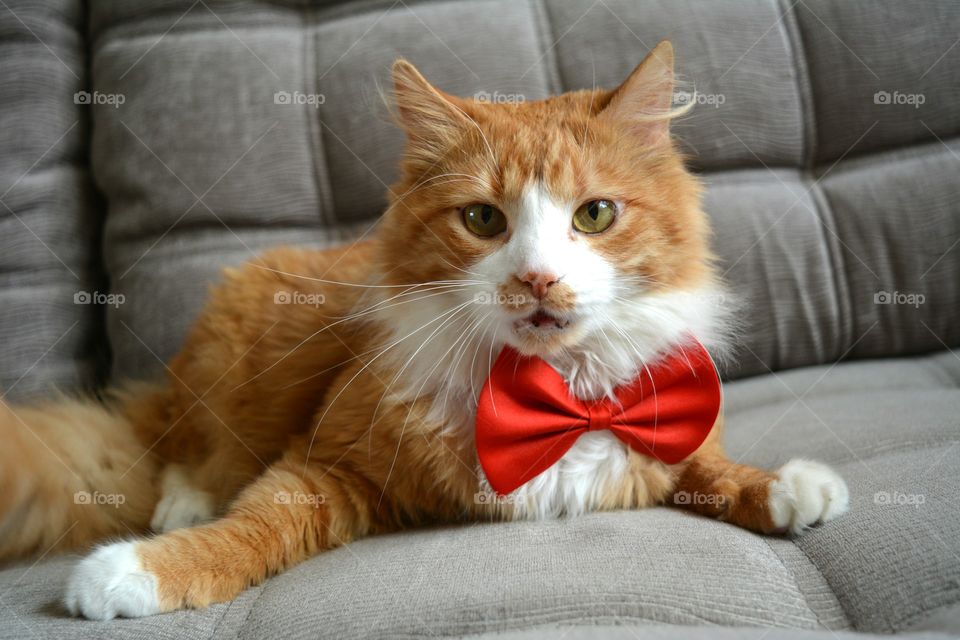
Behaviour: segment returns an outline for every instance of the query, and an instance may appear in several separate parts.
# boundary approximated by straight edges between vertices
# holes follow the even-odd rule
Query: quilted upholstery
[[[93,2],[91,20],[93,85],[103,93],[127,96],[122,107],[94,106],[93,171],[110,204],[104,243],[105,268],[127,304],[107,310],[116,376],[149,376],[173,353],[221,265],[248,259],[263,247],[284,242],[332,243],[367,230],[384,206],[386,186],[394,177],[402,137],[386,116],[378,93],[391,60],[406,55],[447,92],[470,96],[482,92],[533,99],[566,89],[616,85],[659,38],[670,37],[677,47],[680,74],[702,103],[675,129],[711,188],[706,203],[717,230],[716,251],[737,296],[754,310],[735,376],[849,358],[933,351],[960,341],[960,329],[948,313],[960,304],[960,251],[950,250],[960,231],[955,209],[957,109],[956,50],[946,50],[960,18],[956,5],[900,3],[877,12],[870,3],[805,2],[792,6],[766,0],[743,1],[735,7],[698,0],[664,3],[483,0],[479,2],[375,3],[200,3],[153,0],[139,3]],[[876,305],[874,296],[883,291],[922,295],[924,305]],[[923,95],[924,104],[876,104],[876,92]],[[277,92],[323,96],[315,104],[274,104]],[[177,316],[156,322],[170,308]]]
[[[570,522],[444,529],[366,540],[307,562],[226,606],[106,625],[65,620],[54,603],[70,559],[0,571],[0,636],[157,637],[404,637],[490,632],[574,624],[619,624],[644,637],[661,635],[651,624],[795,627],[804,639],[843,630],[913,633],[960,630],[960,519],[958,513],[960,418],[960,313],[960,5],[954,2],[839,0],[671,0],[360,0],[89,0],[86,15],[77,1],[4,0],[0,5],[0,194],[0,294],[0,384],[22,398],[56,383],[69,388],[96,377],[98,359],[110,358],[110,378],[152,377],[172,355],[220,269],[281,242],[323,246],[364,235],[382,210],[402,141],[379,100],[390,61],[404,55],[449,93],[535,99],[563,90],[616,85],[661,37],[674,41],[685,92],[696,89],[699,103],[674,129],[705,182],[720,264],[745,319],[741,352],[726,372],[729,450],[744,461],[771,467],[800,454],[834,463],[851,483],[853,512],[797,541],[759,538],[721,524],[666,510],[596,515]],[[74,292],[98,290],[123,295],[123,305],[73,305]],[[71,95],[82,88],[106,97],[101,104],[75,105]],[[310,104],[277,104],[277,95],[312,97]]]
[[[75,94],[88,86],[82,2],[75,0],[37,0],[0,8],[0,142],[0,360],[0,392],[23,398],[60,388],[91,387],[98,375],[96,341],[103,345],[102,308],[92,304],[75,304],[106,290],[100,276],[98,247],[103,205],[94,192],[86,160],[89,141],[89,106],[75,103]]]
[[[756,536],[738,528],[669,509],[599,514],[562,522],[490,524],[412,532],[368,539],[320,556],[244,593],[237,601],[205,610],[120,623],[125,637],[215,638],[318,637],[406,638],[481,633],[543,625],[600,624],[653,624],[787,627],[806,630],[825,640],[841,629],[877,633],[960,630],[960,540],[960,512],[953,505],[960,488],[956,414],[960,413],[960,358],[951,353],[806,368],[729,383],[726,395],[730,452],[747,463],[774,466],[797,454],[833,464],[851,484],[852,510],[845,518],[810,532],[797,541]],[[94,638],[118,628],[116,623],[80,623],[64,618],[55,603],[72,560],[60,559],[31,568],[26,566],[0,572],[0,585],[9,585],[8,606],[40,635]],[[23,629],[8,624],[7,635],[16,639]]]

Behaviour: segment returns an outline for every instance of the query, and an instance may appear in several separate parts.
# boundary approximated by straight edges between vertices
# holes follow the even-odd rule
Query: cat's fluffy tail
[[[159,396],[156,389],[143,387],[133,393],[120,395],[109,405],[93,399],[62,399],[30,407],[11,406],[0,400],[0,562],[57,551],[80,550],[106,537],[128,535],[146,530],[158,498],[158,461],[150,451],[150,433],[155,433],[156,425],[143,422],[161,422],[159,411],[149,408]]]

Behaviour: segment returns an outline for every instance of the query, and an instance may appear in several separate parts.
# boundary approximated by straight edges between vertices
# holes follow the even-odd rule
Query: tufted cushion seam
[[[783,357],[782,346],[781,326],[777,321],[777,316],[773,312],[771,326],[773,333],[773,344],[778,346],[771,355],[773,356],[771,365],[765,364],[768,370],[779,370],[783,368],[781,361]],[[772,289],[770,271],[769,267],[765,261],[760,261],[757,266],[762,275],[758,279],[762,282],[767,291],[768,299],[774,299],[774,295]]]
[[[89,38],[89,47],[91,51],[98,51],[106,46],[112,46],[116,43],[127,43],[142,40],[152,43],[157,42],[158,33],[152,25],[145,27],[140,19],[133,19],[128,22],[122,21],[105,28],[98,34]],[[171,28],[163,37],[221,34],[233,38],[223,25],[212,16],[210,24],[187,24],[192,13],[204,10],[199,5],[188,12],[182,21]],[[239,24],[228,22],[230,29],[237,34],[253,31],[299,31],[301,26],[294,23],[286,24],[272,22],[268,24],[259,23]],[[166,26],[168,27],[184,12],[164,12],[176,14]],[[129,29],[133,27],[145,29],[144,31],[133,31],[129,33],[123,33],[124,29]],[[164,33],[165,27],[158,32]]]
[[[788,391],[784,390],[784,396],[755,404],[745,405],[740,405],[734,410],[728,413],[728,417],[756,410],[761,410],[778,405],[786,401],[792,401],[796,398],[790,395]],[[858,392],[847,390],[839,390],[834,392],[826,392],[818,393],[814,396],[803,396],[803,394],[798,394],[806,401],[813,399],[837,397],[845,397]],[[938,390],[947,391],[956,391],[958,385],[945,385],[941,387],[918,389],[913,388],[909,390],[913,392],[922,391],[934,391]],[[903,387],[894,387],[890,387],[870,389],[871,392],[902,391]],[[765,377],[773,374],[761,374]]]
[[[420,5],[433,6],[443,4],[453,4],[457,0],[405,0],[401,2],[394,0],[374,0],[370,2],[356,2],[357,7],[347,0],[330,7],[317,7],[312,3],[297,7],[277,7],[271,4],[269,8],[283,12],[295,12],[301,15],[301,24],[271,22],[267,24],[253,22],[246,24],[228,23],[230,30],[237,34],[252,31],[299,31],[303,29],[302,15],[310,14],[311,24],[327,24],[380,11],[395,11]],[[153,43],[157,41],[157,33],[151,24],[149,31],[124,34],[111,32],[121,31],[129,24],[142,26],[145,21],[166,14],[171,16],[171,24],[183,15],[184,19],[170,29],[164,36],[222,34],[234,38],[216,18],[211,17],[211,24],[188,24],[190,15],[203,8],[199,5],[187,12],[162,9],[152,12],[146,16],[138,16],[112,24],[95,34],[90,33],[91,50],[99,50],[101,41],[108,41],[111,45],[116,42],[122,43],[143,40]],[[213,16],[219,15],[213,10]],[[230,17],[239,17],[241,13]],[[262,6],[264,11],[269,7]]]
[[[318,20],[324,23],[329,23],[376,12],[412,10],[418,7],[423,7],[460,4],[461,0],[335,0],[331,3],[319,3],[315,0],[305,0],[305,2],[316,9]],[[473,0],[478,3],[492,3],[498,0]],[[318,4],[325,4],[328,6],[315,6]]]
[[[243,621],[238,626],[233,638],[239,638],[244,631],[253,612],[266,591],[270,583],[268,579],[256,587],[258,591],[257,595],[247,608]],[[209,640],[216,638],[216,632],[219,627],[219,622],[211,635]],[[221,623],[229,611],[228,609],[221,618]]]
[[[793,63],[798,94],[801,104],[800,108],[803,144],[802,166],[809,169],[813,167],[817,153],[816,144],[817,138],[816,121],[813,97],[813,86],[810,76],[806,56],[806,52],[795,9],[797,1],[780,0],[779,5],[786,8],[783,11],[784,18],[781,22],[781,26],[785,43],[790,47],[790,58]]]
[[[214,625],[210,634],[207,640],[212,640],[218,637],[218,633],[225,620],[237,601],[236,599],[235,599],[228,602],[226,606]],[[233,635],[234,639],[238,636],[239,632]]]
[[[763,535],[763,540],[772,553],[777,559],[786,574],[792,579],[797,592],[800,596],[810,612],[815,618],[820,627],[827,629],[832,628],[822,621],[819,611],[812,606],[794,571],[793,571],[784,563],[783,559],[771,543],[769,537]],[[846,628],[852,628],[853,625],[848,612],[843,606],[837,594],[820,569],[804,551],[799,545],[795,545],[810,565],[820,578],[821,582],[826,588],[836,601],[843,613]]]
[[[167,7],[157,6],[146,10],[141,14],[125,16],[121,18],[112,17],[108,23],[101,20],[100,26],[94,26],[88,16],[87,22],[92,25],[84,31],[91,50],[98,49],[102,40],[131,40],[137,38],[156,40],[157,30],[150,22],[163,20],[164,25],[173,25],[182,15],[184,19],[170,30],[170,34],[224,30],[217,17],[227,15],[216,6],[205,11],[210,17],[212,25],[220,25],[220,29],[186,24],[193,12],[204,13],[204,7],[198,5],[185,12],[182,5],[171,5]],[[295,23],[283,24],[271,22],[268,26],[247,17],[267,13],[277,16],[294,15],[301,18],[306,10],[318,15],[320,21],[328,22],[360,15],[378,10],[385,10],[401,3],[396,0],[334,0],[318,7],[314,0],[307,0],[301,3],[259,2],[227,16],[227,22],[234,31],[245,29],[279,29],[296,30],[302,28]],[[124,35],[114,33],[131,27],[144,28],[145,24],[147,31]],[[433,4],[435,0],[405,0],[405,5]],[[237,24],[230,19],[251,19],[249,24]],[[166,29],[160,28],[161,33]]]
[[[568,86],[563,78],[558,58],[555,54],[555,45],[554,32],[546,0],[530,0],[529,7],[533,16],[534,30],[538,34],[539,43],[542,48],[542,58],[539,64],[545,76],[548,89],[552,93],[561,93],[568,90]]]
[[[795,544],[796,547],[818,573],[821,577],[824,583],[837,601],[840,608],[843,612],[849,626],[853,629],[854,625],[850,613],[844,605],[842,600],[839,597],[835,589],[832,587],[820,568],[815,561],[800,544]]]
[[[960,150],[960,136],[953,136],[930,141],[918,141],[911,144],[895,146],[879,149],[873,149],[861,155],[849,158],[839,162],[835,160],[822,162],[814,168],[814,173],[822,178],[828,173],[833,172],[835,176],[845,175],[854,172],[861,172],[875,170],[879,165],[886,164],[906,163],[919,160],[925,157],[943,156],[948,161],[952,161]],[[832,172],[835,165],[836,171]]]
[[[817,391],[812,390],[829,383],[827,379],[822,380],[798,393],[806,401],[823,398],[844,397],[853,394],[867,394],[882,393],[893,391],[925,392],[930,391],[957,391],[960,386],[960,380],[944,364],[930,361],[929,363],[945,373],[942,386],[929,386],[921,388],[914,387],[907,389],[898,386],[876,387],[859,390],[844,389]],[[786,401],[792,401],[794,397],[787,388],[783,388],[783,397],[773,398],[769,400],[747,405],[741,405],[732,413],[739,413],[772,407]],[[756,377],[767,378],[778,374],[771,372]],[[731,384],[737,384],[749,379],[735,381]]]
[[[309,134],[308,138],[309,154],[313,165],[311,175],[321,209],[319,215],[328,226],[334,226],[337,222],[334,207],[332,178],[329,169],[328,146],[325,139],[321,117],[318,111],[305,118]],[[309,6],[304,8],[302,19],[302,45],[304,86],[312,87],[311,93],[320,94],[317,62],[319,55],[317,43],[318,37],[317,33],[316,10]]]
[[[837,325],[840,329],[839,350],[830,355],[835,358],[844,357],[845,345],[852,345],[858,336],[854,336],[856,323],[855,312],[856,306],[851,298],[851,292],[846,277],[847,271],[844,257],[841,247],[841,240],[836,232],[835,217],[828,198],[820,186],[820,180],[809,175],[811,182],[810,192],[815,208],[815,213],[822,238],[822,243],[831,267],[827,270],[830,275],[831,297],[839,316]]]
[[[935,367],[943,374],[943,378],[953,384],[951,388],[960,388],[960,372],[956,369],[952,369],[942,362],[934,360],[931,360],[929,364]],[[952,353],[956,356],[956,352],[949,352]]]
[[[936,612],[953,608],[960,604],[960,599],[955,601],[935,606],[916,612],[897,621],[897,632],[901,631],[918,623],[921,619],[929,617]]]
[[[856,453],[856,459],[830,459],[824,456],[821,461],[839,470],[843,470],[849,467],[857,467],[889,457],[903,454],[929,450],[942,452],[944,448],[960,443],[957,438],[941,438],[922,441],[902,442],[893,442],[886,446],[876,447],[864,454]]]
[[[781,6],[789,4],[785,11],[785,39],[791,48],[791,60],[794,64],[802,115],[804,148],[803,166],[811,181],[809,190],[816,209],[815,213],[823,239],[823,246],[830,264],[831,286],[831,298],[839,316],[838,325],[841,329],[840,346],[849,344],[854,331],[853,306],[846,280],[843,276],[843,257],[839,249],[835,232],[831,232],[832,238],[827,236],[827,217],[833,217],[829,202],[819,185],[819,180],[812,174],[818,152],[814,92],[806,57],[806,51],[796,12],[797,1],[781,0]]]

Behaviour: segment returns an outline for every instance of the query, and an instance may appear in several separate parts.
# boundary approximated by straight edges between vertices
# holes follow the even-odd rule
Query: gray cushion
[[[960,85],[956,78],[958,55],[956,48],[958,4],[950,2],[924,2],[910,1],[879,4],[865,1],[802,0],[795,7],[793,19],[798,25],[799,45],[807,60],[808,72],[802,80],[812,95],[815,118],[816,148],[813,155],[818,162],[831,161],[851,151],[852,155],[908,144],[956,136],[960,131],[960,112],[956,108],[960,95]]]
[[[803,73],[803,60],[781,16],[784,8],[768,0],[741,0],[736,6],[700,0],[684,0],[665,3],[606,0],[593,6],[588,2],[547,3],[550,29],[556,46],[554,53],[564,89],[617,86],[658,41],[669,37],[677,50],[677,69],[683,90],[700,92],[704,101],[674,128],[698,168],[716,169],[738,166],[780,165],[799,166],[804,158],[805,107],[798,89],[798,75]]]
[[[9,0],[0,10],[0,148],[0,366],[0,395],[6,390],[8,398],[21,399],[51,392],[54,385],[64,388],[93,387],[97,380],[97,347],[104,344],[101,321],[102,309],[92,304],[74,304],[93,299],[93,293],[108,291],[101,279],[96,250],[99,238],[98,204],[85,162],[89,133],[88,106],[75,103],[75,93],[86,88],[82,1]]]
[[[960,301],[960,221],[955,142],[936,140],[954,133],[960,52],[945,34],[960,29],[960,5],[906,2],[881,15],[867,2],[781,4],[764,0],[728,5],[695,0],[670,3],[487,0],[479,3],[433,2],[391,6],[380,3],[210,3],[153,0],[141,3],[95,2],[92,8],[93,86],[128,98],[120,108],[95,107],[93,162],[97,181],[109,199],[104,251],[107,270],[128,304],[107,310],[116,376],[151,376],[175,350],[221,266],[249,259],[263,247],[289,241],[321,246],[367,231],[384,205],[386,186],[395,176],[401,136],[389,122],[378,93],[391,60],[406,55],[443,89],[463,95],[495,91],[535,99],[556,91],[617,84],[658,39],[669,36],[677,45],[680,76],[705,99],[675,130],[709,184],[706,207],[716,223],[715,249],[736,296],[745,306],[744,346],[729,378],[831,361],[841,357],[913,354],[960,344],[960,326],[949,317]],[[880,86],[922,92],[930,99],[919,107],[873,103]],[[881,37],[904,42],[926,23],[936,26],[912,48],[908,67],[899,48],[874,44]],[[274,104],[276,92],[324,97],[319,104]],[[896,301],[923,295],[924,305],[876,304],[885,291]],[[462,37],[465,25],[490,37]],[[931,71],[919,79],[906,81],[919,66]],[[178,309],[175,317],[156,322],[165,309]]]
[[[367,539],[317,557],[243,594],[237,601],[205,610],[132,621],[97,623],[65,619],[54,603],[71,562],[62,559],[0,574],[0,588],[13,611],[38,632],[92,638],[106,631],[162,637],[364,637],[387,638],[484,633],[545,625],[654,623],[659,624],[787,627],[811,630],[856,630],[875,633],[956,630],[960,617],[960,537],[960,512],[952,506],[960,486],[959,436],[954,417],[960,410],[960,354],[947,352],[930,357],[812,367],[730,383],[727,390],[728,440],[733,457],[771,467],[799,455],[835,464],[851,484],[852,513],[795,540],[761,537],[735,527],[666,508],[592,515],[564,521],[447,527]]]
[[[571,522],[445,528],[367,540],[312,560],[227,604],[201,611],[106,624],[69,620],[55,604],[71,560],[59,559],[0,571],[0,637],[239,637],[354,635],[381,637],[522,631],[554,637],[557,626],[615,624],[648,638],[665,634],[649,624],[795,627],[789,634],[734,630],[731,637],[832,637],[849,629],[872,633],[956,631],[960,626],[958,511],[960,372],[956,353],[942,350],[960,344],[960,184],[957,180],[960,5],[950,2],[839,0],[748,0],[743,2],[590,0],[368,1],[90,0],[86,25],[80,1],[6,0],[0,11],[0,194],[22,222],[0,206],[0,383],[23,395],[95,379],[96,359],[112,352],[113,378],[156,376],[176,349],[220,269],[281,242],[325,246],[367,233],[385,203],[385,185],[394,178],[401,137],[388,123],[377,91],[393,58],[406,55],[443,89],[463,95],[497,91],[533,99],[566,89],[615,85],[660,37],[674,40],[685,85],[702,93],[704,102],[674,128],[708,186],[706,205],[716,228],[714,246],[746,323],[737,363],[728,369],[729,449],[745,461],[772,467],[800,454],[835,464],[852,484],[853,512],[797,541],[765,538],[667,509],[595,515]],[[126,296],[116,309],[72,304],[77,291],[108,290],[98,266],[102,260],[113,292]],[[80,108],[71,97],[83,87],[126,101]],[[324,95],[320,105],[274,104],[276,92]],[[87,176],[88,116],[93,173],[108,205],[100,208]],[[898,93],[924,104],[889,104],[876,92]],[[934,356],[822,364],[842,360],[930,353]],[[564,628],[574,638],[594,631]]]
[[[567,640],[592,640],[601,638],[605,640],[673,640],[677,638],[688,640],[820,640],[828,638],[835,640],[879,640],[890,636],[870,634],[773,629],[747,628],[719,629],[715,627],[679,628],[671,626],[633,625],[600,625],[571,627],[551,626],[504,633],[494,633],[470,636],[470,640],[550,640],[558,637]],[[900,636],[913,640],[928,639],[943,639],[951,636],[935,633],[914,633]]]

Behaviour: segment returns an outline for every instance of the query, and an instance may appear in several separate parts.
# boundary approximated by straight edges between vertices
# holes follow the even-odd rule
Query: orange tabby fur
[[[624,271],[665,290],[713,281],[706,219],[699,206],[700,188],[664,133],[672,89],[672,49],[662,43],[620,89],[573,92],[543,101],[494,106],[445,95],[429,86],[408,63],[398,62],[394,71],[401,120],[410,140],[389,208],[374,240],[323,252],[286,248],[271,251],[239,269],[228,269],[161,384],[113,394],[104,407],[88,401],[34,408],[0,407],[2,485],[17,490],[0,492],[0,559],[50,550],[80,549],[106,537],[147,532],[163,465],[179,463],[189,470],[191,484],[215,497],[218,520],[145,539],[136,548],[144,568],[156,576],[161,610],[202,606],[234,598],[240,591],[319,552],[361,537],[425,523],[510,518],[512,505],[477,502],[478,464],[472,442],[431,421],[429,394],[408,402],[393,394],[397,362],[377,357],[388,338],[372,315],[343,322],[346,316],[370,306],[369,290],[351,283],[393,287],[454,279],[502,241],[465,234],[450,209],[472,201],[514,202],[531,179],[543,180],[560,199],[579,200],[587,190],[619,199],[646,215],[622,229],[590,239],[596,250]],[[699,450],[684,462],[671,467],[631,451],[625,480],[603,493],[602,509],[637,508],[671,502],[676,492],[723,495],[717,503],[681,505],[762,533],[775,529],[767,503],[774,474],[729,462],[720,445],[722,420]],[[129,498],[123,507],[73,504],[74,491],[121,493]],[[324,305],[272,304],[278,290],[324,295]],[[561,310],[572,305],[569,291],[557,286],[544,303]],[[438,113],[429,91],[453,107],[453,115]],[[524,294],[525,284],[515,279],[501,292]],[[639,115],[625,126],[622,112],[630,109]],[[444,178],[453,174],[480,179]]]

